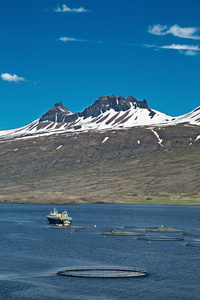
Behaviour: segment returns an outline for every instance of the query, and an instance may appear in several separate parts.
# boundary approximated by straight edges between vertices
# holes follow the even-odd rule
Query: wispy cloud
[[[185,50],[189,50],[200,51],[200,49],[198,45],[197,46],[193,45],[183,45],[177,44],[171,44],[173,45],[162,46],[159,48],[168,49]]]
[[[1,76],[2,80],[10,82],[15,82],[17,83],[21,81],[26,81],[25,78],[17,76],[16,74],[10,75],[12,74],[6,73],[2,73]]]
[[[172,25],[174,26],[169,27],[165,25],[164,26],[159,24],[151,26],[149,26],[148,31],[148,32],[155,35],[160,35],[160,36],[164,35],[171,34],[176,37],[189,39],[200,40],[200,35],[196,34],[199,32],[200,34],[200,28],[196,27],[181,27],[177,25]]]
[[[181,27],[177,24],[170,27],[169,26],[157,24],[158,25],[149,26],[148,31],[150,33],[154,35],[164,36],[165,35],[170,34],[174,36],[174,37],[183,38],[187,39],[200,40],[200,35],[197,34],[200,33],[200,28],[196,27]],[[151,45],[144,45],[147,47],[154,47],[156,50],[161,49],[168,49],[177,50],[184,55],[193,56],[197,55],[200,50],[199,45],[189,45],[183,44],[185,45],[177,44],[172,44],[170,45],[159,46]]]
[[[60,37],[59,40],[65,42],[88,42],[86,40],[73,38],[67,37]]]
[[[155,50],[163,49],[176,50],[180,52],[182,54],[189,56],[194,56],[198,54],[200,50],[199,45],[188,45],[174,44],[161,46],[153,45],[147,45],[146,43],[145,47],[151,48],[155,48]]]
[[[71,8],[64,4],[60,7],[58,6],[59,7],[52,9],[56,12],[60,12],[67,13],[65,12],[80,13],[89,12],[89,10],[84,8],[84,7],[75,8]]]
[[[171,49],[178,50],[183,54],[190,56],[195,56],[198,52],[199,50],[200,52],[200,49],[198,45],[183,45],[177,44],[174,44],[170,45],[162,46],[159,48],[166,49]]]
[[[175,44],[160,46],[157,45],[143,44],[134,43],[134,44],[127,43],[123,45],[144,47],[147,48],[154,48],[155,50],[166,49],[179,51],[182,54],[190,56],[194,56],[198,54],[200,50],[199,45],[189,45],[185,44],[183,45],[179,44]],[[65,37],[60,37],[58,40],[66,43],[73,42],[95,43],[110,44],[110,42],[94,40],[79,39],[79,38],[68,37],[64,36]]]
[[[156,24],[158,25],[149,26],[148,28],[148,32],[155,35],[165,35],[166,33],[166,29],[169,27],[165,26],[162,26],[164,25]]]
[[[64,42],[83,42],[88,43],[103,44],[108,44],[110,43],[105,41],[99,40],[88,40],[75,38],[69,37],[61,37],[57,40]]]

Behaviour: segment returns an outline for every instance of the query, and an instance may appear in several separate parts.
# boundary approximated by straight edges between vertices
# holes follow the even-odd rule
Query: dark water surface
[[[99,204],[56,206],[59,212],[67,208],[68,213],[73,219],[73,226],[87,226],[86,230],[66,229],[50,229],[45,216],[53,209],[53,205],[0,204],[0,234],[1,238],[0,247],[0,299],[81,299],[103,299],[107,300],[118,299],[200,299],[200,247],[186,247],[187,242],[200,242],[200,237],[190,236],[184,236],[185,241],[151,241],[139,240],[134,236],[103,236],[101,231],[122,229],[126,226],[144,227],[158,227],[162,225],[182,229],[188,232],[200,232],[200,206],[162,206],[114,204],[110,205]],[[77,278],[61,276],[57,276],[56,272],[65,267],[80,266],[124,266],[147,270],[150,275],[146,277],[136,278],[116,278],[112,279],[102,278]],[[182,233],[150,233],[146,235],[161,235],[182,237]],[[130,231],[135,229],[125,229]]]

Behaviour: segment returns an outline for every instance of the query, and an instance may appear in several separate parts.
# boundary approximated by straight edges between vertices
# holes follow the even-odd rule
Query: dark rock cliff
[[[82,112],[78,113],[72,113],[67,109],[65,108],[61,102],[55,104],[53,108],[52,108],[48,111],[40,118],[40,122],[48,121],[61,123],[62,122],[69,123],[74,121],[79,117],[87,118],[91,116],[92,117],[96,117],[102,113],[103,111],[103,113],[111,109],[115,110],[116,111],[125,111],[129,109],[130,109],[132,105],[135,108],[139,107],[140,108],[149,109],[148,104],[146,100],[140,101],[139,101],[135,98],[132,96],[127,97],[129,98],[125,98],[122,96],[109,95],[105,96],[102,96],[97,99],[92,105],[87,108]]]
[[[64,122],[66,115],[71,114],[69,110],[63,106],[64,105],[60,102],[58,103],[57,103],[49,110],[40,118],[40,122],[48,121],[55,122],[59,122],[57,123]]]

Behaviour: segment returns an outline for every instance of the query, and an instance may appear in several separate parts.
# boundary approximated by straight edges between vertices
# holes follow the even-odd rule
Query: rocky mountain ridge
[[[57,103],[39,119],[21,128],[0,132],[0,140],[9,140],[21,138],[25,138],[54,135],[55,134],[71,133],[76,132],[103,131],[125,129],[142,126],[146,127],[151,126],[171,126],[184,123],[195,126],[200,124],[200,106],[193,111],[185,115],[177,117],[173,117],[152,109],[150,109],[146,100],[140,101],[130,95],[126,100],[123,96],[118,97],[114,95],[106,95],[98,98],[92,105],[88,107],[82,112],[71,113],[61,102]]]
[[[129,96],[126,100],[123,96],[117,97],[114,95],[110,95],[106,96],[103,96],[98,98],[92,105],[87,108],[82,112],[78,113],[71,113],[69,110],[65,108],[61,102],[55,104],[53,108],[52,108],[47,112],[40,118],[40,122],[49,121],[55,122],[62,123],[62,122],[69,123],[76,120],[80,117],[82,117],[85,119],[89,117],[93,118],[98,116],[103,113],[112,109],[116,111],[116,112],[125,111],[129,110],[133,105],[136,110],[137,106],[139,108],[144,108],[148,109],[148,105],[146,100],[140,101],[139,101],[135,98],[133,96]]]

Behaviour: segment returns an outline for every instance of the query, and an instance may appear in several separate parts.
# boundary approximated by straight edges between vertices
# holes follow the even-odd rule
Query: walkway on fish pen
[[[200,243],[186,243],[186,246],[196,247],[200,247]]]
[[[182,237],[178,237],[164,236],[142,236],[137,238],[138,240],[153,241],[181,241],[186,240]]]
[[[137,277],[141,277],[149,275],[146,271],[135,270],[135,269],[125,267],[107,266],[83,266],[85,267],[79,266],[81,267],[71,267],[57,272],[57,275],[66,276],[76,277],[97,278],[126,278]]]

